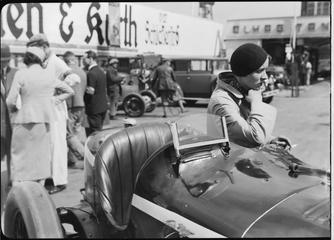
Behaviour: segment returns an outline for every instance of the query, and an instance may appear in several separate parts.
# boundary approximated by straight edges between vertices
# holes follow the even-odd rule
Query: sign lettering
[[[132,27],[134,27],[134,46],[137,47],[137,24],[136,22],[132,20],[132,8],[133,7],[129,6],[129,16],[128,15],[127,13],[128,5],[125,5],[125,11],[124,18],[121,17],[120,20],[121,23],[124,22],[125,31],[124,34],[124,45],[127,46],[132,46]],[[128,25],[129,22],[129,27]],[[129,17],[129,19],[127,18]],[[129,35],[129,39],[128,37]]]
[[[91,15],[91,11],[93,7],[97,9],[97,10],[100,9],[100,4],[96,2],[93,2],[89,8],[87,15],[87,22],[90,33],[90,36],[88,36],[85,38],[85,42],[88,43],[89,43],[93,35],[93,32],[96,31],[98,35],[98,41],[100,45],[102,45],[104,41],[102,34],[102,31],[100,27],[102,23],[102,20],[99,14],[97,13],[95,13],[92,17]],[[94,18],[96,21],[96,25],[93,25],[92,21],[93,21]]]
[[[321,26],[322,29],[325,30],[329,30],[329,23],[322,23]]]
[[[260,27],[258,24],[257,26],[253,26],[252,28],[253,32],[259,32]]]
[[[178,45],[179,41],[179,25],[175,26],[166,26],[162,24],[160,25],[156,25],[152,24],[151,25],[149,21],[146,21],[146,25],[145,29],[146,33],[145,43],[147,44],[160,45],[165,45],[174,46]]]
[[[16,4],[9,4],[7,12],[7,20],[9,28],[11,32],[17,40],[20,37],[23,31],[23,28],[18,28],[16,25],[16,23],[22,15],[23,13],[23,9],[22,4],[18,3],[14,3]],[[17,9],[18,13],[17,17],[15,18],[13,17],[12,12],[12,7],[14,7]]]
[[[315,29],[315,23],[309,23],[308,26],[308,31],[314,31]]]
[[[43,28],[43,12],[42,5],[39,3],[27,3],[27,24],[28,22],[26,35],[29,39],[30,38],[33,36],[32,27],[32,9],[35,8],[38,10],[38,14],[39,18],[38,19],[39,29],[39,33],[44,33]]]
[[[58,44],[71,44],[79,50],[88,46],[95,48],[99,46],[110,46],[124,48],[131,48],[132,52],[144,52],[151,51],[159,54],[191,56],[192,55],[217,55],[219,50],[216,46],[216,34],[223,28],[222,24],[197,18],[192,18],[182,15],[146,7],[132,3],[120,3],[116,4],[107,2],[91,2],[87,3],[65,2],[57,3],[14,3],[5,5],[1,10],[1,39],[6,41],[13,45],[28,41],[31,36],[38,33],[45,33],[53,47],[60,48],[67,46]],[[199,46],[202,43],[206,43],[200,48],[194,48],[193,45]],[[102,48],[103,51],[109,48]]]
[[[68,42],[71,38],[73,34],[73,20],[68,27],[69,33],[67,34],[64,30],[64,22],[65,18],[68,14],[64,9],[64,3],[61,3],[60,6],[60,10],[62,17],[63,15],[61,22],[59,26],[60,33],[62,38],[65,42]],[[72,3],[65,3],[70,7],[71,9]]]
[[[283,25],[282,24],[278,24],[276,27],[277,32],[280,32],[278,33],[283,32]]]
[[[233,26],[233,33],[237,33],[235,34],[239,33],[239,26]]]

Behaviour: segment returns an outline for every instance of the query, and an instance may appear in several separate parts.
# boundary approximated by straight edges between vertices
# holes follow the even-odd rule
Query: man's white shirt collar
[[[88,67],[88,71],[89,70],[95,66],[97,66],[97,64],[95,63],[91,65]]]

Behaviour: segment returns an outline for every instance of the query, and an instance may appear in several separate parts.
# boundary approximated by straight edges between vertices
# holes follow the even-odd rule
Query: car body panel
[[[145,196],[150,200],[162,205],[171,210],[199,224],[225,236],[232,237],[241,237],[247,228],[260,216],[278,203],[292,196],[315,186],[323,189],[322,181],[315,177],[305,176],[294,178],[288,176],[288,171],[282,162],[269,154],[251,149],[244,149],[236,148],[232,144],[231,149],[238,149],[232,152],[224,167],[226,172],[230,173],[232,180],[225,174],[214,176],[208,176],[209,180],[219,180],[220,184],[211,188],[212,189],[203,187],[205,193],[195,198],[188,190],[181,178],[177,178],[173,177],[173,169],[165,162],[157,161],[156,163],[152,162],[143,173],[142,178],[150,175],[149,179],[143,179],[140,181],[145,182],[145,193],[152,193]],[[261,228],[261,232],[254,235],[258,237],[263,236],[271,236],[270,232],[276,224],[280,224],[280,220],[288,210],[273,220],[273,225],[269,227],[267,232]],[[328,236],[329,232],[329,224],[326,228],[312,225],[313,231],[321,236]],[[291,206],[286,206],[286,209],[295,209],[296,202],[291,200]],[[282,230],[278,234],[280,237],[291,236],[286,234],[286,230]],[[211,181],[205,181],[201,183],[204,185]],[[298,237],[304,236],[302,232]],[[194,178],[199,175],[194,174]],[[190,170],[194,171],[193,166]]]
[[[205,146],[197,147],[188,152],[182,152],[183,156],[188,156],[177,161],[173,144],[167,141],[165,145],[154,151],[154,156],[148,156],[149,160],[143,165],[137,177],[132,206],[137,209],[132,211],[131,218],[141,229],[143,236],[166,236],[163,232],[171,227],[182,235],[189,237],[193,236],[204,237],[196,234],[196,230],[189,225],[189,221],[206,229],[211,233],[225,237],[330,237],[330,214],[329,187],[322,172],[312,168],[308,165],[295,157],[288,151],[271,144],[265,145],[259,148],[245,148],[230,142],[230,150],[228,154],[222,152],[215,144],[209,147]],[[86,176],[86,199],[93,205],[99,202],[94,193],[95,184],[94,177],[94,160],[90,160],[91,166],[85,166]],[[87,141],[93,154],[97,153],[101,144],[109,137],[123,129],[111,129],[99,133]],[[191,121],[189,116],[183,118],[183,122],[196,128],[207,128],[201,123],[202,119],[196,115],[196,121]],[[139,205],[137,201],[139,197],[152,204],[151,212]],[[295,166],[305,167],[308,171],[290,173]],[[199,140],[196,131],[189,131]],[[187,139],[181,139],[180,143],[185,143]],[[126,162],[128,159],[119,159]],[[156,228],[152,230],[153,223]],[[130,133],[130,138],[135,139]]]

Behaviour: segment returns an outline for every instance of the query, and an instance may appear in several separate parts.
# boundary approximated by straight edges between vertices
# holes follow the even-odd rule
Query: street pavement
[[[277,108],[277,119],[273,134],[275,136],[287,136],[295,146],[291,151],[294,156],[302,160],[317,167],[326,169],[330,168],[330,81],[321,81],[310,86],[303,87],[300,92],[300,96],[292,98],[290,89],[283,89],[273,100],[271,104]],[[82,197],[79,190],[84,187],[84,169],[69,169],[68,183],[67,187],[64,191],[51,195],[56,207],[64,206],[71,207],[79,204]],[[137,125],[146,122],[157,121],[161,122],[173,120],[185,115],[197,113],[205,113],[208,101],[203,101],[191,106],[186,106],[188,112],[181,114],[177,114],[167,118],[162,118],[163,113],[161,107],[157,107],[152,113],[146,113],[141,117],[136,119]],[[123,111],[119,111],[117,120],[105,121],[105,128],[123,125],[123,121],[126,117]],[[83,166],[83,161],[79,165]]]

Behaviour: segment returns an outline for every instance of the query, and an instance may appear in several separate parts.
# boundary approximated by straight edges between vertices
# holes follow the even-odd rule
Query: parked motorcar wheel
[[[12,188],[6,201],[4,217],[4,233],[7,237],[15,239],[20,238],[63,238],[63,233],[56,209],[49,195],[41,184],[34,182],[22,182]]]
[[[157,98],[155,94],[150,90],[144,90],[141,92],[140,93],[143,98],[145,102],[146,108],[146,112],[151,112],[155,109],[156,105],[156,100]]]
[[[143,115],[146,109],[145,108],[145,102],[142,96],[136,93],[133,93],[126,96],[123,101],[123,108],[126,114],[131,117],[139,117]]]

